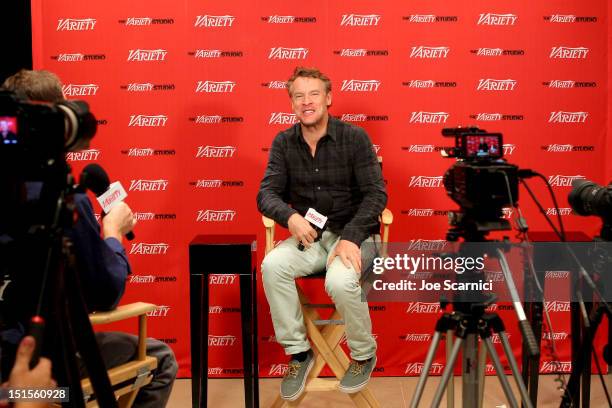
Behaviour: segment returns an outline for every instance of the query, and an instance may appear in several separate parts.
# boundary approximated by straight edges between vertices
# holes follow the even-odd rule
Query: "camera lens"
[[[575,180],[573,183],[573,188],[568,197],[568,201],[573,210],[578,214],[584,216],[592,215],[601,216],[605,216],[612,211],[612,197],[608,189],[593,182],[586,180]]]

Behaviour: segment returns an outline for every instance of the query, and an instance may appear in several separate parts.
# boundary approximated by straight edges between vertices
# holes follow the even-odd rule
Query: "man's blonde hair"
[[[295,69],[292,75],[289,79],[286,84],[289,96],[292,96],[291,87],[294,81],[299,77],[305,77],[319,79],[325,84],[326,94],[330,92],[332,88],[331,82],[329,78],[319,70],[316,68],[312,68],[299,66],[295,68]]]

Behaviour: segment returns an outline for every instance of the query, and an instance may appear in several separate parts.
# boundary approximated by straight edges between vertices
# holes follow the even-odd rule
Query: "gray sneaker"
[[[309,350],[306,358],[302,363],[296,360],[291,360],[288,365],[288,371],[281,382],[280,395],[283,400],[293,401],[299,398],[304,389],[307,377],[314,365],[314,354],[312,350]]]
[[[372,358],[363,362],[352,360],[344,376],[339,384],[340,391],[351,394],[359,391],[367,385],[376,363],[376,356],[373,356]]]

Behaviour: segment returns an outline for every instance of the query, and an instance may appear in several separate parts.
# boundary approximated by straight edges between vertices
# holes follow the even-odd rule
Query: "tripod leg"
[[[463,407],[468,408],[478,408],[478,394],[479,390],[478,377],[478,358],[477,354],[478,346],[478,336],[474,333],[469,333],[466,337],[462,353],[462,393]]]
[[[446,392],[447,396],[447,408],[454,408],[454,375],[452,376],[448,384]],[[446,356],[448,362],[452,353],[453,345],[453,330],[447,330],[446,335]]]
[[[478,407],[483,407],[484,395],[485,376],[486,360],[486,352],[487,352],[486,348],[481,345],[479,349],[478,360],[478,403]]]
[[[512,353],[512,349],[508,340],[507,335],[505,331],[501,331],[498,333],[501,340],[504,351],[507,357],[508,362],[511,368],[513,376],[518,387],[521,396],[522,402],[526,408],[533,408],[533,402],[529,399],[529,395],[525,384],[520,374],[517,362]]]
[[[460,350],[463,343],[463,339],[458,337],[454,342],[452,351],[450,356],[447,360],[447,363],[444,370],[439,384],[436,390],[433,401],[431,407],[439,407],[445,389],[450,378],[453,376],[454,366]]]
[[[428,350],[422,371],[414,394],[413,395],[410,406],[412,408],[417,408],[420,402],[425,386],[434,357],[441,338],[441,333],[436,331],[433,337],[432,342]]]
[[[485,345],[493,363],[495,367],[496,372],[502,386],[505,395],[509,403],[512,408],[518,408],[518,404],[515,397],[512,392],[511,386],[506,377],[503,367],[495,349],[491,341],[490,336],[484,339]]]

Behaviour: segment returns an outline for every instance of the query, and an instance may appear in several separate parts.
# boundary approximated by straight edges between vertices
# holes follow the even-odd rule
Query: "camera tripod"
[[[457,337],[447,358],[447,363],[436,391],[431,406],[438,407],[445,391],[453,374],[459,353],[463,346],[463,394],[464,408],[476,408],[482,405],[484,386],[484,373],[486,353],[488,353],[493,363],[505,395],[509,402],[511,407],[515,408],[519,406],[513,393],[509,382],[504,373],[504,368],[490,338],[494,332],[498,334],[508,360],[514,378],[518,386],[523,404],[528,408],[534,407],[528,397],[527,390],[522,379],[507,336],[503,322],[497,314],[484,312],[484,305],[471,305],[471,311],[466,312],[458,311],[443,314],[437,322],[431,346],[428,350],[421,375],[411,402],[411,408],[417,408],[421,399],[433,360],[442,336],[446,332],[446,340],[448,345],[452,340],[452,332]],[[478,338],[482,339],[485,348],[481,348],[478,357]],[[453,406],[452,391],[449,395],[448,407]]]

